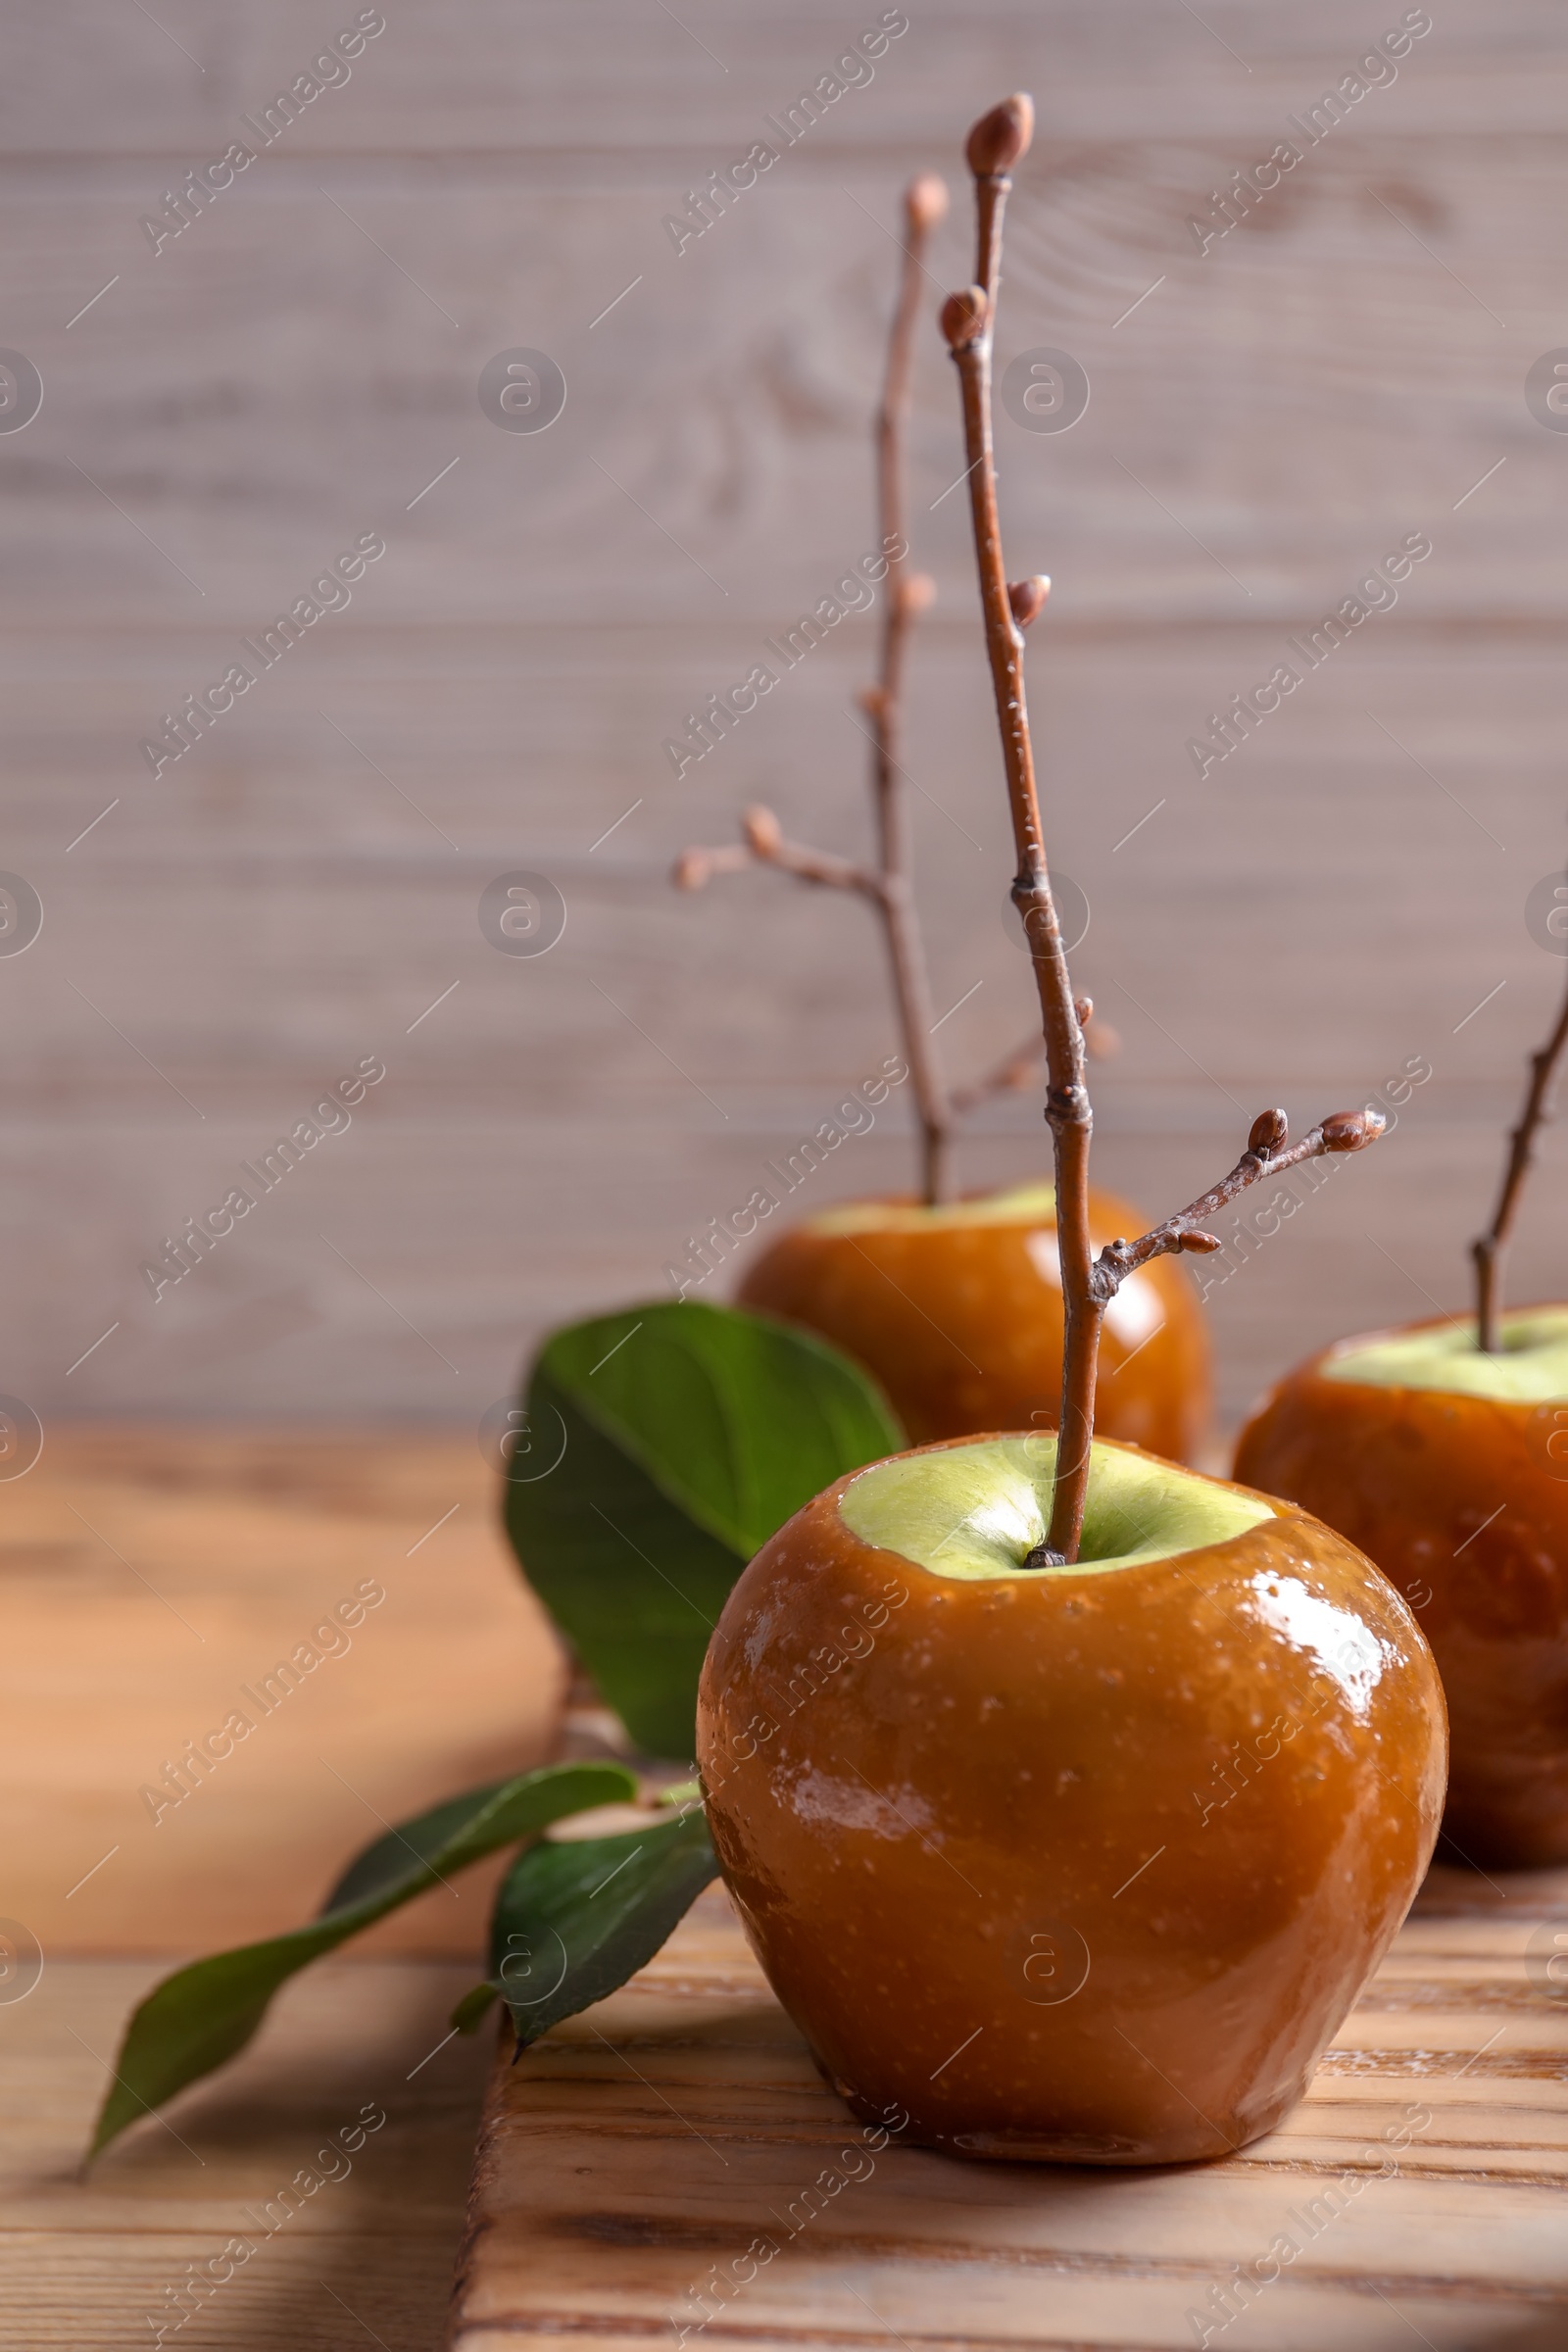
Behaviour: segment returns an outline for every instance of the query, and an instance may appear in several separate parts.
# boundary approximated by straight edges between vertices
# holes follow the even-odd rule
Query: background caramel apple
[[[1451,1720],[1452,1763],[1445,1830],[1462,1856],[1484,1866],[1539,1866],[1568,1859],[1568,1306],[1546,1306],[1504,1314],[1496,1352],[1479,1351],[1471,1318],[1439,1318],[1399,1331],[1348,1340],[1308,1360],[1282,1380],[1242,1434],[1235,1463],[1238,1478],[1301,1503],[1372,1557],[1416,1608],[1442,1673]]]
[[[828,1209],[789,1229],[749,1268],[738,1290],[740,1303],[814,1330],[864,1365],[883,1387],[912,1440],[919,1443],[986,1430],[1055,1428],[1060,1403],[1063,1316],[1053,1186],[1048,1182],[936,1207],[906,1201],[856,1201]],[[1191,1280],[1175,1261],[1160,1256],[1128,1278],[1105,1312],[1099,1378],[1098,1424],[1105,1433],[1180,1460],[1193,1459],[1207,1430],[1211,1387],[1207,1329]],[[1096,1246],[1143,1228],[1144,1218],[1110,1194],[1090,1193],[1091,1235]]]
[[[1568,1043],[1568,991],[1552,1030],[1528,1061],[1529,1077],[1489,1227],[1471,1245],[1477,1311],[1346,1341],[1303,1363],[1271,1393],[1239,1441],[1237,1475],[1300,1501],[1364,1548],[1419,1606],[1443,1674],[1452,1719],[1453,1765],[1445,1829],[1455,1849],[1477,1864],[1527,1867],[1568,1860],[1568,1306],[1553,1304],[1501,1313],[1501,1273],[1539,1132],[1548,1115],[1553,1078]]]
[[[838,2089],[862,2116],[906,2110],[913,2136],[964,2155],[1137,2166],[1218,2156],[1267,2132],[1291,2104],[1403,1918],[1432,1851],[1444,1790],[1445,1704],[1432,1658],[1410,1608],[1349,1544],[1297,1508],[1097,1440],[1078,1565],[1030,1570],[1051,1507],[1055,1440],[985,1437],[918,1449],[840,1479],[784,1526],[752,1562],[727,1602],[709,1651],[699,1697],[699,1753],[714,1847],[768,1979]]]

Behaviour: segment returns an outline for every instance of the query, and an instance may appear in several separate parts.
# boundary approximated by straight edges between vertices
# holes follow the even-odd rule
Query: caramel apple
[[[860,1361],[883,1387],[912,1440],[922,1442],[991,1429],[1054,1429],[1060,1403],[1063,1316],[1053,1186],[1048,1181],[931,1208],[912,1201],[855,1201],[826,1209],[787,1230],[749,1269],[737,1293],[740,1304],[805,1326]],[[1179,1265],[1159,1257],[1127,1279],[1107,1307],[1101,1349],[1097,1424],[1104,1433],[1178,1459],[1192,1459],[1206,1431],[1210,1390],[1208,1336],[1193,1285]],[[1142,1229],[1143,1217],[1113,1196],[1090,1195],[1090,1230],[1095,1246]]]
[[[1345,1341],[1308,1360],[1282,1380],[1241,1435],[1236,1476],[1305,1506],[1369,1555],[1415,1607],[1442,1673],[1451,1722],[1452,1763],[1445,1829],[1458,1853],[1484,1866],[1540,1867],[1568,1860],[1568,1305],[1516,1310],[1501,1316],[1496,1351],[1480,1351],[1472,1318],[1445,1318]]]
[[[879,2121],[902,2108],[912,2137],[968,2156],[1136,2166],[1220,2156],[1267,2132],[1289,2108],[1400,1924],[1432,1852],[1444,1791],[1445,1701],[1430,1652],[1408,1605],[1349,1544],[1298,1508],[1097,1440],[1077,1565],[1033,1569],[1051,1509],[1055,1439],[987,1436],[919,1448],[841,1479],[788,1521],[750,1564],[723,1610],[703,1671],[698,1750],[713,1839],[730,1890],[775,1991],[851,2107]]]
[[[1278,1385],[1241,1436],[1237,1474],[1304,1503],[1365,1549],[1418,1606],[1445,1680],[1452,1724],[1453,1762],[1445,1832],[1459,1855],[1483,1867],[1534,1867],[1568,1861],[1568,1305],[1552,1304],[1502,1313],[1501,1276],[1538,1133],[1548,1116],[1553,1080],[1568,1045],[1568,992],[1551,1031],[1529,1060],[1529,1076],[1489,1226],[1472,1242],[1476,1312],[1345,1341],[1307,1361]],[[1554,895],[1568,900],[1568,877]]]
[[[1093,1435],[1117,1384],[1100,1353],[1122,1299],[1166,1257],[1220,1249],[1210,1225],[1242,1191],[1308,1158],[1364,1150],[1386,1124],[1377,1111],[1332,1113],[1293,1144],[1283,1109],[1259,1112],[1235,1166],[1197,1200],[1144,1232],[1118,1211],[1097,1251],[1088,1061],[1093,1004],[1074,993],[1046,853],[1023,673],[1024,629],[1043,607],[1044,581],[1006,578],[993,457],[992,360],[1008,174],[1030,142],[1033,103],[1019,92],[975,123],[966,148],[976,193],[975,280],[946,300],[940,320],[958,378],[982,613],[1012,825],[1013,889],[1039,998],[1054,1184],[1020,1219],[985,1202],[942,1207],[928,1119],[925,1204],[831,1211],[778,1244],[745,1283],[747,1302],[800,1315],[877,1365],[917,1425],[932,1406],[914,1380],[934,1295],[952,1299],[942,1346],[963,1348],[964,1315],[980,1315],[969,1375],[984,1378],[1000,1335],[1054,1282],[1061,1315],[1059,1391],[1044,1348],[1008,1403],[1060,1423],[1057,1436],[960,1435],[839,1478],[768,1540],[733,1588],[704,1662],[697,1743],[715,1852],[770,1983],[856,2111],[964,2155],[1138,2166],[1218,2156],[1266,2132],[1291,2105],[1402,1920],[1434,1846],[1444,1790],[1446,1717],[1432,1657],[1407,1603],[1344,1538],[1298,1509]],[[808,879],[830,880],[830,862],[753,823],[750,848]],[[898,1248],[918,1270],[896,1324],[878,1290],[898,1291]],[[906,895],[862,874],[852,885],[902,908]]]

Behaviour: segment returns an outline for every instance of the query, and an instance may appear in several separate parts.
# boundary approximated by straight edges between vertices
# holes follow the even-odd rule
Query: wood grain
[[[484,2053],[470,2041],[442,2042],[448,2011],[472,1975],[451,1962],[329,1960],[285,1990],[251,2052],[174,2104],[167,2123],[139,2125],[81,2181],[76,2173],[124,2014],[162,1972],[144,1962],[50,1959],[37,1988],[22,2003],[0,2007],[0,2340],[26,2352],[111,2352],[155,2341],[151,2326],[179,2318],[169,2295],[238,2238],[253,2250],[168,2342],[199,2352],[345,2352],[349,2344],[380,2342],[387,2352],[428,2352],[440,2334],[484,2074]],[[368,2109],[386,2118],[350,2159],[336,2135]],[[304,2168],[321,2183],[290,2211],[280,2192]]]
[[[1242,226],[1201,254],[1187,223],[1384,29],[1348,0],[1313,9],[937,1],[762,182],[678,257],[663,216],[838,53],[858,18],[733,0],[513,12],[493,0],[415,1],[210,210],[154,256],[139,218],[306,64],[336,22],[294,0],[244,23],[206,0],[146,12],[72,0],[21,29],[2,109],[0,282],[7,335],[44,373],[40,416],[0,444],[10,556],[0,580],[8,861],[45,900],[40,940],[0,966],[9,1110],[0,1150],[0,1251],[13,1342],[6,1381],[43,1415],[356,1413],[477,1422],[549,1320],[662,1288],[664,1261],[888,1049],[888,1015],[867,925],[759,877],[677,902],[662,877],[683,840],[723,837],[752,798],[832,848],[858,846],[864,747],[846,711],[869,665],[871,621],[849,618],[712,757],[676,781],[661,746],[869,544],[868,418],[890,288],[896,189],[914,167],[954,168],[962,125],[1002,88],[1034,86],[1042,128],[1016,197],[1000,356],[1065,346],[1090,373],[1091,407],[1065,435],[1000,424],[1004,517],[1016,567],[1056,579],[1031,654],[1053,850],[1095,909],[1076,968],[1124,1040],[1098,1079],[1101,1175],[1156,1213],[1210,1180],[1264,1101],[1315,1116],[1423,1053],[1436,1069],[1395,1140],[1213,1301],[1228,1419],[1273,1369],[1339,1330],[1458,1302],[1517,1080],[1558,976],[1523,927],[1528,889],[1561,859],[1563,442],[1525,408],[1524,372],[1559,340],[1565,41],[1545,0],[1459,0]],[[953,385],[933,332],[917,368],[915,551],[941,590],[920,653],[911,742],[933,978],[950,1066],[972,1069],[1028,1028],[1027,974],[1004,931],[1004,833],[964,540]],[[137,1267],[361,1054],[389,1068],[362,1112],[178,1290],[153,1305]],[[374,528],[388,553],[199,746],[153,780],[137,743],[358,534]],[[1186,741],[1413,528],[1435,553],[1242,750],[1200,781]],[[498,956],[475,922],[484,882],[517,866],[553,874],[570,908],[561,946],[536,962]],[[518,343],[547,348],[567,375],[567,408],[544,435],[500,433],[475,398],[483,363]],[[1516,1295],[1561,1292],[1558,1138],[1520,1240]],[[962,1164],[976,1186],[1043,1163],[1034,1106],[988,1111]],[[820,1178],[823,1196],[898,1184],[909,1163],[900,1109]],[[958,207],[932,267],[944,286],[968,273]]]
[[[7,1789],[6,1913],[41,1944],[47,1972],[61,1953],[197,1953],[276,1932],[312,1916],[348,1858],[392,1822],[458,1791],[546,1760],[558,1739],[565,1674],[560,1647],[494,1525],[493,1473],[469,1441],[413,1436],[174,1432],[149,1427],[60,1432],[29,1476],[9,1489],[0,1554],[7,1630],[0,1691],[0,1784]],[[355,1950],[478,1958],[498,1861],[435,1889],[370,1932]],[[176,1803],[161,1786],[165,1767],[239,1710],[253,1726]],[[364,1583],[385,1592],[353,1631],[312,1644],[313,1631]],[[305,1643],[320,1663],[266,1683]]]
[[[495,1864],[463,1874],[283,1989],[250,2051],[119,2141],[82,2184],[76,2173],[129,2010],[172,1963],[306,1920],[349,1857],[390,1821],[481,1781],[545,1760],[560,1739],[564,1661],[494,1526],[494,1474],[467,1436],[176,1429],[149,1424],[52,1431],[33,1472],[8,1489],[0,1550],[6,1630],[0,1742],[7,1828],[0,2018],[0,2341],[29,2351],[115,2352],[180,2315],[168,2295],[238,2235],[254,2250],[171,2341],[212,2352],[333,2352],[355,2340],[427,2352],[441,2328],[486,2063],[480,2046],[449,2037],[449,2009],[477,1977]],[[237,1704],[254,1715],[254,1729],[178,1805],[152,1819],[138,1789]],[[245,1697],[365,1581],[385,1592],[360,1625],[265,1712]],[[387,2118],[351,2156],[317,2153],[369,2102]],[[305,2167],[320,2181],[284,2220],[278,2194]]]
[[[1000,2345],[1146,2352],[1199,2342],[1191,2314],[1293,2228],[1299,2255],[1208,2339],[1247,2352],[1394,2352],[1416,2336],[1445,2352],[1547,2352],[1568,2330],[1568,2245],[1560,2226],[1568,2167],[1568,2005],[1526,1961],[1530,1938],[1547,1918],[1568,1926],[1568,1873],[1511,1878],[1506,1888],[1441,1867],[1296,2112],[1277,2132],[1220,2165],[1127,2174],[961,2163],[893,2142],[873,2157],[771,1996],[720,1889],[710,1891],[651,1967],[611,2002],[555,2032],[515,2068],[501,2051],[492,2080],[448,2345],[451,2352],[498,2352],[520,2343],[636,2348],[665,2338],[689,2344]],[[1383,2170],[1388,2130],[1412,2133],[1392,2174]]]

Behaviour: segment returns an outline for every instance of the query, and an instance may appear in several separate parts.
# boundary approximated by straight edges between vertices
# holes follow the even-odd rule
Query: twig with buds
[[[1086,1079],[1086,1050],[1052,890],[1041,822],[1023,678],[1023,623],[1044,604],[1044,578],[1008,585],[1001,541],[993,449],[991,361],[1004,210],[1012,167],[1028,149],[1034,123],[1031,98],[1015,93],[981,119],[970,132],[965,152],[977,193],[976,283],[947,299],[940,318],[960,381],[971,513],[987,645],[1011,810],[1017,867],[1011,893],[1029,938],[1040,1004],[1049,1078],[1046,1116],[1053,1133],[1065,1332],[1062,1392],[1051,1520],[1046,1548],[1054,1561],[1076,1560],[1087,1494],[1099,1341],[1104,1306],[1092,1286],[1088,1176],[1092,1113]]]
[[[931,1038],[934,1016],[912,885],[912,855],[905,770],[901,767],[904,662],[909,623],[934,601],[935,587],[928,575],[908,572],[904,485],[913,335],[918,315],[924,244],[949,210],[948,190],[942,178],[922,173],[911,182],[906,194],[906,231],[899,294],[890,333],[877,426],[879,515],[883,549],[901,548],[888,572],[878,685],[860,699],[872,729],[872,780],[883,894],[883,916],[897,1006],[921,1134],[923,1199],[932,1205],[944,1197],[952,1116]]]
[[[1491,1353],[1498,1350],[1498,1279],[1500,1262],[1509,1239],[1524,1180],[1532,1161],[1537,1132],[1549,1116],[1548,1102],[1553,1075],[1568,1040],[1568,999],[1567,995],[1555,1027],[1544,1046],[1529,1057],[1531,1075],[1520,1119],[1510,1138],[1510,1147],[1495,1210],[1490,1228],[1471,1245],[1477,1284],[1477,1343],[1479,1351]]]
[[[1095,1292],[1107,1305],[1128,1276],[1159,1254],[1211,1253],[1224,1247],[1219,1238],[1205,1230],[1208,1221],[1258,1179],[1320,1156],[1360,1151],[1379,1139],[1386,1127],[1385,1115],[1375,1110],[1333,1113],[1288,1149],[1289,1124],[1283,1109],[1274,1108],[1261,1113],[1250,1129],[1248,1148],[1231,1171],[1194,1202],[1133,1242],[1118,1238],[1105,1246],[1090,1271]]]
[[[1133,1242],[1117,1238],[1091,1259],[1088,1178],[1093,1119],[1086,1080],[1086,1035],[1093,1005],[1073,995],[1044,847],[1023,677],[1023,629],[1041,609],[1049,583],[1039,577],[1008,585],[1001,541],[993,451],[991,355],[1000,277],[1003,222],[1012,167],[1028,149],[1033,127],[1032,100],[1016,93],[982,118],[970,132],[966,153],[977,193],[976,281],[945,303],[940,320],[960,380],[972,520],[987,644],[1013,826],[1017,870],[1012,891],[1032,952],[1049,1077],[1046,1112],[1054,1147],[1057,1234],[1064,1310],[1063,1381],[1051,1516],[1046,1541],[1028,1557],[1030,1567],[1068,1565],[1078,1557],[1090,1471],[1099,1345],[1104,1311],[1127,1277],[1160,1254],[1214,1251],[1223,1245],[1205,1227],[1219,1209],[1258,1178],[1324,1153],[1356,1151],[1375,1141],[1386,1123],[1378,1112],[1334,1114],[1292,1148],[1284,1111],[1270,1109],[1253,1123],[1247,1150],[1230,1173],[1191,1205]]]
[[[681,853],[672,872],[677,886],[690,890],[703,887],[712,873],[741,870],[754,862],[771,864],[809,884],[858,892],[880,906],[885,888],[883,875],[838,857],[788,841],[773,810],[756,805],[745,811],[742,820],[743,843],[713,848],[692,847]]]
[[[882,550],[903,549],[888,562],[878,681],[858,699],[870,726],[877,860],[873,869],[786,840],[776,816],[765,808],[751,808],[743,820],[744,845],[688,848],[676,861],[672,876],[680,888],[699,889],[712,876],[757,862],[774,865],[803,881],[857,892],[875,906],[883,926],[898,1014],[921,1135],[922,1196],[932,1205],[944,1197],[953,1110],[932,1045],[933,1011],[912,886],[912,858],[905,772],[900,762],[905,658],[910,624],[935,597],[930,577],[908,569],[904,492],[905,453],[912,346],[927,238],[946,215],[949,195],[942,179],[925,173],[911,181],[905,198],[906,231],[899,293],[890,332],[876,430],[878,504]]]

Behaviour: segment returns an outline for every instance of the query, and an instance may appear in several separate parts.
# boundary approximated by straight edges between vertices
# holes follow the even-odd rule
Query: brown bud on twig
[[[856,698],[860,709],[873,720],[879,720],[885,715],[887,709],[887,697],[882,687],[872,686],[859,691]]]
[[[1378,1110],[1333,1113],[1287,1150],[1288,1123],[1284,1111],[1275,1107],[1260,1114],[1251,1125],[1248,1149],[1227,1176],[1185,1209],[1131,1243],[1119,1238],[1103,1248],[1091,1270],[1092,1293],[1103,1303],[1110,1301],[1127,1276],[1158,1254],[1213,1250],[1223,1246],[1202,1225],[1262,1175],[1275,1172],[1324,1154],[1357,1151],[1379,1140],[1388,1122]]]
[[[1005,174],[1028,150],[1032,138],[1034,119],[1033,99],[1026,93],[1013,93],[974,122],[967,140],[965,152],[969,169],[976,178]]]
[[[1362,1112],[1343,1112],[1332,1114],[1321,1123],[1325,1152],[1344,1152],[1357,1151],[1375,1142],[1384,1132],[1387,1122],[1384,1113],[1371,1108]]]
[[[941,223],[949,209],[949,191],[944,180],[937,174],[926,172],[918,175],[909,183],[905,196],[906,221],[912,237],[922,235]]]
[[[1200,1231],[1186,1231],[1181,1234],[1179,1242],[1180,1250],[1185,1253],[1211,1253],[1220,1250],[1224,1246],[1218,1237]]]
[[[951,295],[944,304],[940,317],[941,327],[952,351],[956,353],[972,345],[984,332],[989,321],[990,304],[984,288],[971,286]]]
[[[895,590],[898,613],[902,619],[911,619],[928,610],[935,602],[937,593],[935,580],[926,572],[914,572],[898,581]]]
[[[806,883],[858,892],[880,904],[889,885],[878,870],[860,867],[846,859],[788,840],[775,814],[765,807],[755,806],[744,812],[741,827],[744,842],[721,846],[692,845],[682,852],[672,868],[672,878],[677,886],[691,891],[702,887],[714,875],[748,870],[756,861],[777,867]]]
[[[1051,583],[1048,575],[1038,574],[1008,585],[1008,600],[1014,620],[1020,629],[1026,629],[1044,609],[1049,595]]]
[[[781,824],[774,813],[764,806],[755,806],[743,811],[742,833],[753,853],[763,859],[775,857],[782,844],[783,836]]]
[[[1093,1000],[1085,995],[1074,999],[1074,1011],[1081,1027],[1086,1027],[1092,1018],[1094,1009]]]

